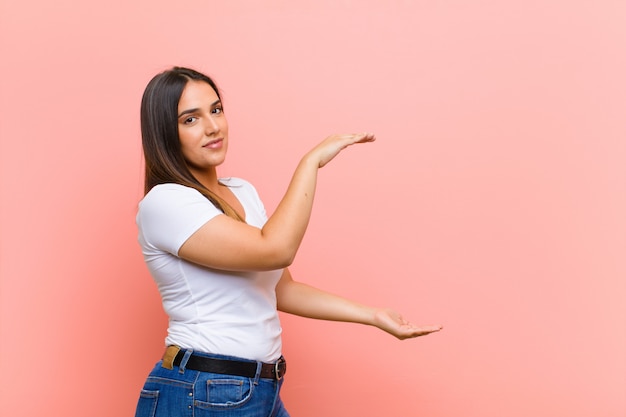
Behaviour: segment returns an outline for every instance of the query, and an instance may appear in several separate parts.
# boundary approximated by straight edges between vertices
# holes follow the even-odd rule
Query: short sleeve
[[[164,251],[176,255],[181,246],[186,242],[188,238],[207,222],[216,216],[222,214],[208,199],[195,189],[176,184],[162,184],[154,187],[144,198],[140,203],[136,220],[139,230],[139,239],[144,251],[155,250]]]

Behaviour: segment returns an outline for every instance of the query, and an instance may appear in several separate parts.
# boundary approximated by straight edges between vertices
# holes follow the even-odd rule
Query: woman
[[[140,242],[146,263],[158,286],[169,323],[165,354],[150,374],[141,393],[136,416],[218,415],[223,416],[288,416],[279,396],[286,364],[281,354],[281,330],[277,310],[311,318],[361,323],[375,326],[401,339],[416,337],[440,330],[441,326],[415,327],[392,310],[371,308],[322,291],[293,280],[288,269],[295,256],[310,218],[318,170],[349,145],[374,141],[374,136],[366,133],[330,136],[305,155],[299,163],[284,197],[273,215],[267,218],[263,205],[252,185],[239,178],[219,179],[216,168],[225,160],[229,140],[228,127],[218,89],[210,78],[191,69],[176,67],[155,76],[144,91],[141,107],[142,138],[146,167],[145,194],[137,214]]]

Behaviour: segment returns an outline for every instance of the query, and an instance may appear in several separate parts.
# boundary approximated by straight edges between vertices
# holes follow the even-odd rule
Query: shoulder
[[[139,204],[136,220],[142,239],[148,244],[175,254],[182,243],[205,223],[216,216],[222,214],[211,202],[195,189],[177,184],[160,184],[152,188],[144,197]]]
[[[180,184],[172,183],[166,183],[162,184],[159,184],[153,187],[145,196],[143,200],[161,197],[165,195],[174,195],[172,194],[181,195],[201,195],[198,191],[193,188],[185,186]]]
[[[197,199],[201,200],[203,198],[202,194],[193,188],[173,183],[167,183],[165,184],[160,184],[153,187],[144,197],[140,202],[139,207],[148,207],[154,205],[158,205],[167,204],[167,202],[184,201],[188,201]]]
[[[139,216],[161,215],[165,213],[174,213],[187,212],[190,210],[206,210],[214,207],[209,200],[204,197],[200,192],[193,188],[173,183],[155,185],[144,197],[139,203],[138,212]]]

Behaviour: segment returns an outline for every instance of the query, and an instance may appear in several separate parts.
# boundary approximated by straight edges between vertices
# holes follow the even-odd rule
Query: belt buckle
[[[281,380],[286,372],[286,360],[282,357],[280,357],[278,361],[274,364],[274,371],[276,380]]]

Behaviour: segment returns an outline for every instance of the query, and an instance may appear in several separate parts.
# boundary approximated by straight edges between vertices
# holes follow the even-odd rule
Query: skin
[[[292,263],[304,235],[311,214],[317,179],[318,170],[328,163],[343,150],[352,145],[375,141],[374,135],[367,133],[331,135],[306,154],[300,161],[285,195],[262,229],[257,228],[235,220],[225,215],[219,215],[209,221],[191,236],[181,247],[178,255],[185,260],[216,269],[239,271],[285,269],[276,289],[277,307],[280,311],[310,318],[359,323],[374,326],[400,339],[405,339],[425,335],[441,330],[442,326],[417,326],[403,319],[401,315],[392,309],[369,307],[293,280],[287,267]],[[192,173],[203,185],[223,198],[244,218],[244,209],[233,193],[218,182],[217,167],[225,161],[228,145],[228,124],[217,95],[210,85],[201,81],[189,81],[182,94],[178,109],[178,125],[182,151]],[[221,242],[211,246],[210,242]]]

